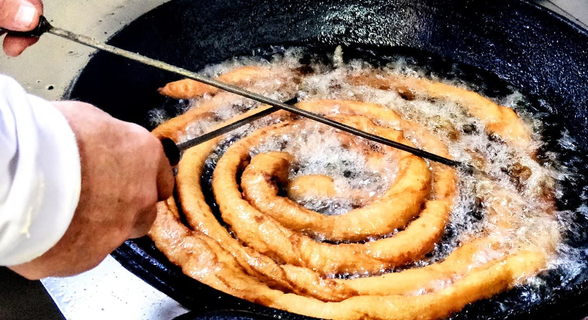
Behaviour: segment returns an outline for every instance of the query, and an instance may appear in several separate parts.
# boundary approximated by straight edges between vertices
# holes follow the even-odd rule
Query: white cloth
[[[78,202],[81,186],[80,157],[75,137],[67,121],[61,113],[47,101],[29,94],[13,79],[0,74],[0,265],[8,266],[27,262],[43,254],[58,242],[68,227]]]

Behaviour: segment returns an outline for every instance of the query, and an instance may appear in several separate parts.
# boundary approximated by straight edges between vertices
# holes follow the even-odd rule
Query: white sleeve
[[[8,266],[27,262],[41,255],[57,243],[68,228],[79,199],[81,184],[80,158],[75,137],[66,119],[53,105],[43,99],[27,94],[21,86],[13,79],[0,75],[0,265]]]

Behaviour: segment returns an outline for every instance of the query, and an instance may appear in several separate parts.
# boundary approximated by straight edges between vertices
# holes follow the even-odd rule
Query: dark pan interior
[[[546,118],[555,133],[566,127],[580,146],[564,155],[568,164],[586,169],[588,144],[588,34],[561,17],[525,1],[503,0],[466,1],[462,0],[402,0],[310,1],[262,0],[258,1],[222,0],[211,1],[173,0],[139,18],[110,39],[111,44],[196,71],[207,65],[224,61],[232,57],[268,53],[276,48],[296,46],[312,47],[316,50],[330,50],[340,44],[352,52],[369,57],[402,55],[414,57],[415,64],[422,65],[438,74],[450,74],[456,65],[472,77],[467,80],[482,81],[482,89],[490,93],[512,86],[530,98],[535,109],[549,114]],[[104,53],[97,53],[73,84],[66,97],[92,103],[120,119],[135,122],[151,129],[148,111],[171,103],[157,94],[157,88],[180,77]],[[185,276],[179,268],[169,263],[148,238],[126,241],[113,255],[126,268],[206,319],[247,319],[271,317],[286,319],[308,319],[303,317],[253,304],[221,293]],[[584,266],[575,277],[563,285],[559,283],[557,270],[545,275],[545,281],[554,283],[555,290],[546,294],[542,303],[531,303],[516,289],[489,300],[471,304],[452,318],[459,319],[533,319],[539,316],[549,319],[580,319],[588,315],[588,266]],[[566,181],[566,199],[557,205],[573,208],[580,205],[588,192],[584,178],[577,181]],[[581,252],[588,252],[588,235],[584,229],[588,224],[582,215],[574,218],[576,229],[569,234],[568,241]],[[557,149],[558,138],[556,134],[549,143]]]

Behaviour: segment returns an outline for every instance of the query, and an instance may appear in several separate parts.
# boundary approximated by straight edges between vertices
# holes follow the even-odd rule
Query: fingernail
[[[35,20],[37,13],[37,9],[30,3],[25,2],[20,5],[18,10],[15,16],[14,21],[17,27],[23,29],[22,31],[30,29],[33,25],[33,21]],[[16,31],[21,31],[20,29]]]

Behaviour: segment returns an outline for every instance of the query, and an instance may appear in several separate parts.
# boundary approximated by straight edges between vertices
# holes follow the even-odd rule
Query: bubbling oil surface
[[[341,50],[330,56],[331,61],[307,59],[304,50],[295,48],[268,58],[239,58],[207,68],[201,72],[205,75],[212,77],[245,65],[258,65],[289,72],[303,68],[309,73],[298,83],[287,84],[269,79],[259,82],[249,89],[275,99],[285,101],[295,96],[300,100],[317,100],[321,99],[354,100],[379,104],[396,112],[406,119],[424,126],[448,145],[451,156],[456,160],[482,168],[488,176],[482,177],[459,172],[458,191],[444,238],[429,255],[411,266],[423,266],[440,261],[464,241],[482,231],[503,233],[505,243],[512,243],[512,250],[544,238],[546,233],[564,241],[557,243],[548,268],[557,271],[560,286],[564,286],[586,270],[585,251],[577,246],[569,244],[567,238],[580,232],[578,217],[588,216],[588,190],[584,187],[578,194],[579,205],[552,207],[545,198],[553,197],[559,203],[584,176],[585,164],[574,160],[560,161],[560,154],[574,152],[578,147],[571,135],[562,128],[557,131],[559,150],[551,150],[543,134],[548,114],[534,107],[527,97],[512,88],[505,94],[490,97],[495,103],[513,108],[532,132],[531,153],[511,148],[495,136],[489,135],[482,121],[469,115],[464,106],[448,101],[438,101],[424,97],[409,100],[393,91],[352,84],[347,80],[352,76],[364,74],[394,74],[428,78],[473,91],[480,91],[480,84],[473,85],[454,77],[450,80],[424,71],[413,65],[404,57],[399,57],[378,66],[359,60],[344,61]],[[369,167],[367,157],[360,152],[343,147],[335,134],[336,130],[326,128],[322,125],[308,123],[291,135],[272,137],[250,151],[250,156],[269,151],[285,151],[297,158],[297,165],[290,170],[290,179],[313,174],[327,175],[334,180],[338,195],[329,200],[308,198],[298,201],[309,209],[331,215],[344,214],[355,207],[346,193],[362,190],[367,202],[376,200],[395,180],[396,168],[393,159],[387,159],[390,163],[384,170],[374,171]],[[257,106],[257,103],[231,98],[231,102],[218,109],[214,119],[193,123],[181,139],[187,140],[203,134],[216,124]],[[489,216],[487,208],[495,197],[496,187],[506,192],[515,207],[521,208],[520,215],[513,217],[514,230],[503,232]],[[531,306],[551,297],[553,281],[540,276],[531,279],[517,294],[516,300]],[[207,160],[210,169],[234,139],[270,123],[266,118],[234,131]],[[507,250],[498,252],[483,252],[478,258],[480,262],[509,254]],[[416,132],[404,129],[405,135],[417,145]],[[197,107],[202,101],[211,98],[206,96],[191,102],[191,107]],[[365,276],[360,274],[332,276],[348,278]],[[509,303],[498,301],[499,305]]]

